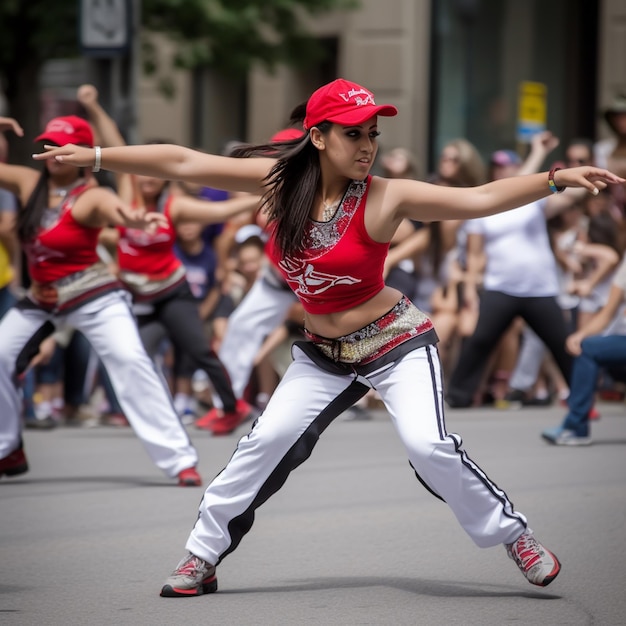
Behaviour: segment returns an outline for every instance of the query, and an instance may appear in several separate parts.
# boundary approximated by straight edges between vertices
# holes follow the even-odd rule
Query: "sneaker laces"
[[[173,573],[176,575],[183,575],[193,577],[207,569],[204,561],[198,557],[192,554],[187,555]]]
[[[524,533],[519,539],[510,546],[508,552],[510,557],[514,559],[517,564],[524,573],[528,572],[541,560],[543,553],[542,547],[537,541],[533,535],[529,533]]]

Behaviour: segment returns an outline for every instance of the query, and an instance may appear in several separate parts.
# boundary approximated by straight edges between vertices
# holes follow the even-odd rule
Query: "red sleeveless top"
[[[166,200],[163,212],[168,222],[166,226],[160,226],[155,232],[149,233],[145,231],[118,226],[120,237],[117,248],[118,264],[121,271],[144,275],[153,280],[162,280],[169,276],[183,264],[176,256],[174,252],[174,245],[176,241],[176,231],[170,215],[170,207],[173,199],[170,195]]]
[[[88,185],[79,185],[69,192],[59,208],[59,215],[49,227],[43,226],[34,239],[22,244],[27,258],[29,274],[32,280],[41,283],[50,283],[86,269],[99,261],[96,249],[101,229],[89,227],[78,223],[72,215],[71,209],[79,195],[85,191]]]
[[[282,257],[273,237],[268,241],[267,254],[302,303],[305,310],[312,314],[325,314],[343,311],[369,300],[384,288],[383,271],[384,262],[390,245],[374,241],[366,231],[364,217],[367,196],[371,181],[371,175],[365,181],[351,181],[334,217],[327,222],[308,221],[305,250],[292,257]]]

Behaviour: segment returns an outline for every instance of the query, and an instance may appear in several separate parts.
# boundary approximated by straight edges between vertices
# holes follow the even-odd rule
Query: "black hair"
[[[304,249],[307,221],[314,203],[321,175],[319,153],[310,140],[309,134],[305,133],[303,137],[285,141],[252,146],[242,146],[234,150],[232,155],[236,157],[269,156],[278,159],[265,180],[266,191],[263,196],[261,209],[267,212],[269,226],[273,226],[275,230],[275,240],[283,256],[290,256]],[[293,111],[290,118],[291,123],[302,122],[307,104],[300,104]],[[315,125],[321,133],[326,134],[330,131],[333,123],[325,121]]]
[[[48,184],[50,176],[48,169],[44,167],[33,191],[29,197],[24,207],[18,212],[17,219],[17,231],[19,240],[25,242],[34,239],[39,229],[45,211],[48,207],[49,194],[48,191]]]
[[[32,193],[29,197],[24,207],[18,212],[17,219],[17,233],[20,241],[25,242],[35,238],[40,228],[42,219],[45,212],[49,207],[49,186],[50,174],[47,168],[44,167]],[[85,168],[80,167],[78,171],[77,181],[85,176]]]

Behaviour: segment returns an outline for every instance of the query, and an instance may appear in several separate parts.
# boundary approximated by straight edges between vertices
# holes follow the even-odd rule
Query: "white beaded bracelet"
[[[95,158],[94,165],[92,168],[92,172],[95,173],[99,172],[101,168],[101,147],[99,146],[95,146]]]

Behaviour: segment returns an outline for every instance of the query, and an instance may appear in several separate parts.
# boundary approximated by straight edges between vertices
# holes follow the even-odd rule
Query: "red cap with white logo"
[[[35,142],[42,140],[61,146],[71,143],[78,145],[84,145],[89,147],[93,147],[93,133],[90,124],[84,119],[73,115],[68,116],[56,117],[49,121],[43,133],[34,139]]]
[[[373,94],[368,90],[358,84],[342,79],[337,79],[321,87],[312,94],[307,103],[305,119],[303,125],[306,130],[324,121],[335,123],[345,126],[358,125],[376,115],[387,116],[395,116],[398,112],[396,107],[392,105],[376,105]]]

